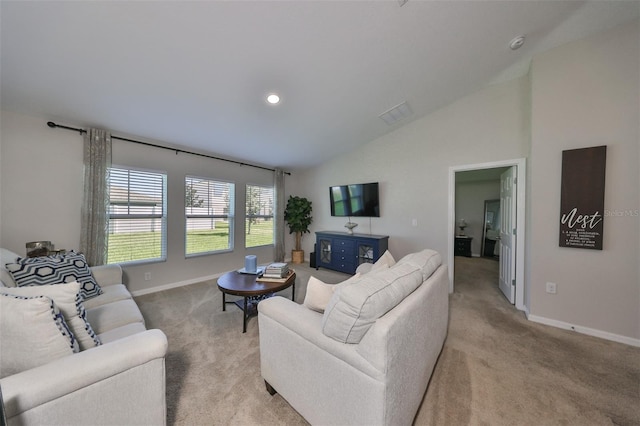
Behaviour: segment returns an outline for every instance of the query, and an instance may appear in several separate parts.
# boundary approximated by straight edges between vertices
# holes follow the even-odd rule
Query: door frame
[[[457,172],[516,166],[517,186],[517,206],[516,219],[517,223],[516,234],[516,290],[515,307],[520,310],[526,310],[524,301],[525,297],[524,273],[525,267],[525,240],[526,218],[526,158],[516,158],[518,159],[454,166],[449,166],[449,195],[448,199],[449,209],[447,234],[448,238],[448,255],[450,294],[454,292],[454,250],[455,228],[455,176]]]

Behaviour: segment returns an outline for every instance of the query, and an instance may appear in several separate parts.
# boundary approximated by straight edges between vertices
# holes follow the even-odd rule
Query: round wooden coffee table
[[[295,284],[296,274],[292,269],[287,277],[280,280],[256,281],[257,277],[256,275],[240,273],[236,271],[229,272],[218,278],[217,285],[222,293],[222,303],[223,311],[226,311],[226,304],[231,302],[243,310],[243,333],[246,333],[247,320],[251,317],[257,315],[257,304],[262,300],[273,295],[273,293],[283,290],[291,286],[292,290],[291,300],[295,299]],[[230,302],[226,302],[226,294],[244,297],[243,299]]]

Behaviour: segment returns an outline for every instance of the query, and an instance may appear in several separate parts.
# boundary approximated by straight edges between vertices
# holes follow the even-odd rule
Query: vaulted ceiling
[[[274,167],[294,169],[312,166],[363,144],[484,87],[526,74],[531,55],[638,18],[640,10],[638,1],[409,1],[402,7],[397,1],[260,1],[142,2],[138,1],[98,2],[49,2],[1,1],[0,100],[3,109],[34,115],[66,125],[109,128],[113,134],[160,141],[170,145]],[[407,101],[409,116],[389,125],[379,118],[382,113]],[[523,47],[511,51],[509,41],[519,35],[527,37]],[[281,95],[280,105],[269,105],[264,99],[271,91]]]

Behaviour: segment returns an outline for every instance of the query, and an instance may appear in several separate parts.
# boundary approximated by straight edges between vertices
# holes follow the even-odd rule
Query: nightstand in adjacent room
[[[462,256],[471,257],[471,247],[472,237],[464,236],[455,236],[455,243],[454,252],[455,256]]]

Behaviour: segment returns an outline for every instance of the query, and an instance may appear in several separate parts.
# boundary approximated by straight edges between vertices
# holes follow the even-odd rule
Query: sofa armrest
[[[258,305],[259,315],[260,360],[261,375],[267,384],[269,392],[276,391],[311,424],[347,424],[360,425],[379,424],[384,412],[385,378],[383,373],[375,369],[355,351],[357,345],[338,342],[324,335],[321,330],[322,315],[281,297],[274,297],[263,301]]]
[[[258,304],[260,335],[264,333],[268,337],[269,320],[276,322],[296,335],[335,357],[349,364],[355,368],[372,377],[381,378],[381,371],[377,370],[357,352],[357,345],[339,342],[327,336],[322,333],[322,314],[311,310],[304,306],[280,296],[276,296],[262,301]],[[282,341],[276,344],[283,344]],[[263,346],[261,341],[261,349]]]
[[[109,265],[105,265],[95,266],[90,268],[93,275],[98,285],[102,286],[106,286],[118,284],[122,284],[122,269],[120,265],[116,264],[111,264]]]
[[[148,330],[110,343],[59,359],[47,364],[4,378],[0,380],[8,422],[15,416],[26,416],[31,419],[44,419],[50,414],[49,422],[72,424],[75,415],[76,423],[86,420],[78,416],[89,416],[91,423],[101,424],[116,423],[119,408],[108,406],[109,401],[116,399],[128,401],[138,406],[137,410],[150,411],[152,403],[160,406],[153,408],[155,413],[138,413],[135,408],[127,410],[132,420],[152,417],[158,419],[162,416],[157,410],[164,410],[164,389],[165,383],[164,360],[168,346],[165,334],[159,330]],[[86,414],[78,414],[65,411],[65,406],[79,404],[78,410],[91,411]],[[117,387],[116,395],[109,395],[108,389]],[[139,367],[143,367],[143,378],[135,370]],[[60,417],[63,413],[69,416],[70,421]],[[154,389],[157,395],[144,395]],[[158,400],[160,390],[162,399]],[[149,400],[149,407],[144,406]]]

